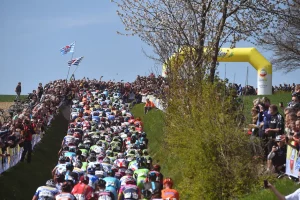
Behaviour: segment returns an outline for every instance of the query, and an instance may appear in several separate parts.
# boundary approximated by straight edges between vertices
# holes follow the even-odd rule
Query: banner
[[[286,174],[294,177],[298,178],[298,174],[300,166],[300,158],[298,157],[298,153],[297,149],[293,148],[292,147],[288,145],[287,148],[286,165]]]
[[[162,100],[157,98],[152,95],[143,95],[142,98],[142,102],[145,103],[147,98],[154,103],[155,107],[164,112],[165,111],[163,106],[163,102]]]

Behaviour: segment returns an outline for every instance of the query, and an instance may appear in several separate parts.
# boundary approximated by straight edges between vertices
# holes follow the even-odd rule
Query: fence
[[[7,146],[6,151],[2,152],[2,149],[0,149],[0,154],[8,153],[10,156],[4,157],[0,157],[0,174],[5,171],[14,166],[20,161],[23,150],[23,147],[18,146],[20,145],[15,145],[17,146],[13,148],[8,147]],[[42,137],[43,134],[41,132],[40,134],[36,134],[32,136],[32,148],[41,141]]]

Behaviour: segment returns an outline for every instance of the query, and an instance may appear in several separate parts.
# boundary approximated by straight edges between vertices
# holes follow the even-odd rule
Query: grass
[[[13,102],[16,96],[17,95],[0,95],[0,102]],[[21,95],[21,98],[22,100],[26,98],[28,96],[26,95]]]
[[[280,193],[284,195],[287,195],[292,193],[298,189],[299,189],[299,185],[295,184],[296,183],[290,180],[291,179],[283,178],[285,179],[280,179],[274,184],[273,184]],[[241,199],[244,200],[277,200],[277,197],[268,189],[263,189],[259,190],[253,191],[253,193],[249,195],[244,198]]]
[[[25,200],[32,199],[33,196],[36,190],[39,186],[45,185],[46,181],[51,178],[51,172],[57,162],[58,158],[57,154],[60,148],[61,142],[67,130],[68,119],[67,121],[61,112],[54,120],[51,127],[47,130],[45,135],[41,142],[36,147],[32,155],[32,161],[29,165],[27,162],[17,164],[16,166],[1,174],[0,177],[0,189],[1,187],[0,198],[2,200],[14,200],[12,199]]]

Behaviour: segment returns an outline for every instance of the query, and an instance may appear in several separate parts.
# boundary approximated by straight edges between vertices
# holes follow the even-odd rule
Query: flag
[[[84,56],[73,59],[69,61],[68,62],[68,66],[74,65],[78,66],[81,62],[84,57],[82,57]]]
[[[75,81],[75,77],[73,73],[71,77],[70,76],[70,81]]]
[[[74,42],[69,45],[65,46],[60,49],[61,54],[64,55],[70,52],[73,53],[75,48],[75,42]]]

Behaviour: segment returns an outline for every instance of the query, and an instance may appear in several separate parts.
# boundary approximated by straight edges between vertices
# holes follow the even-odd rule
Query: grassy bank
[[[150,111],[147,115],[144,115],[144,104],[140,104],[133,107],[131,111],[136,117],[141,117],[144,123],[144,129],[149,139],[149,146],[150,152],[154,160],[154,163],[158,163],[162,165],[162,173],[166,176],[170,176],[175,180],[175,184],[180,181],[181,176],[172,171],[172,166],[176,165],[176,160],[166,160],[165,156],[168,152],[164,151],[163,131],[164,123],[163,121],[164,117],[164,113],[158,110],[154,110]],[[288,194],[294,191],[299,187],[295,183],[285,177],[284,179],[277,179],[275,185],[282,194]],[[265,200],[271,200],[277,198],[268,190],[263,189],[262,187],[258,187],[258,188],[244,198],[242,199],[248,200],[252,199]],[[291,94],[287,93],[279,94],[267,96],[271,101],[271,103],[278,105],[281,101],[286,106],[291,99]],[[247,118],[248,122],[250,119],[250,111],[252,107],[252,103],[254,99],[258,98],[258,96],[243,96],[244,104],[244,114]]]
[[[68,120],[66,120],[62,113],[57,116],[53,122],[51,127],[47,131],[44,137],[40,143],[36,147],[33,153],[32,157],[32,161],[29,165],[27,162],[17,164],[16,166],[12,168],[0,175],[0,189],[1,187],[0,198],[2,200],[14,200],[12,199],[25,200],[32,199],[36,189],[40,186],[45,184],[47,180],[51,178],[51,172],[54,166],[56,165],[58,158],[57,154],[60,148],[61,141],[65,135],[67,128]]]

